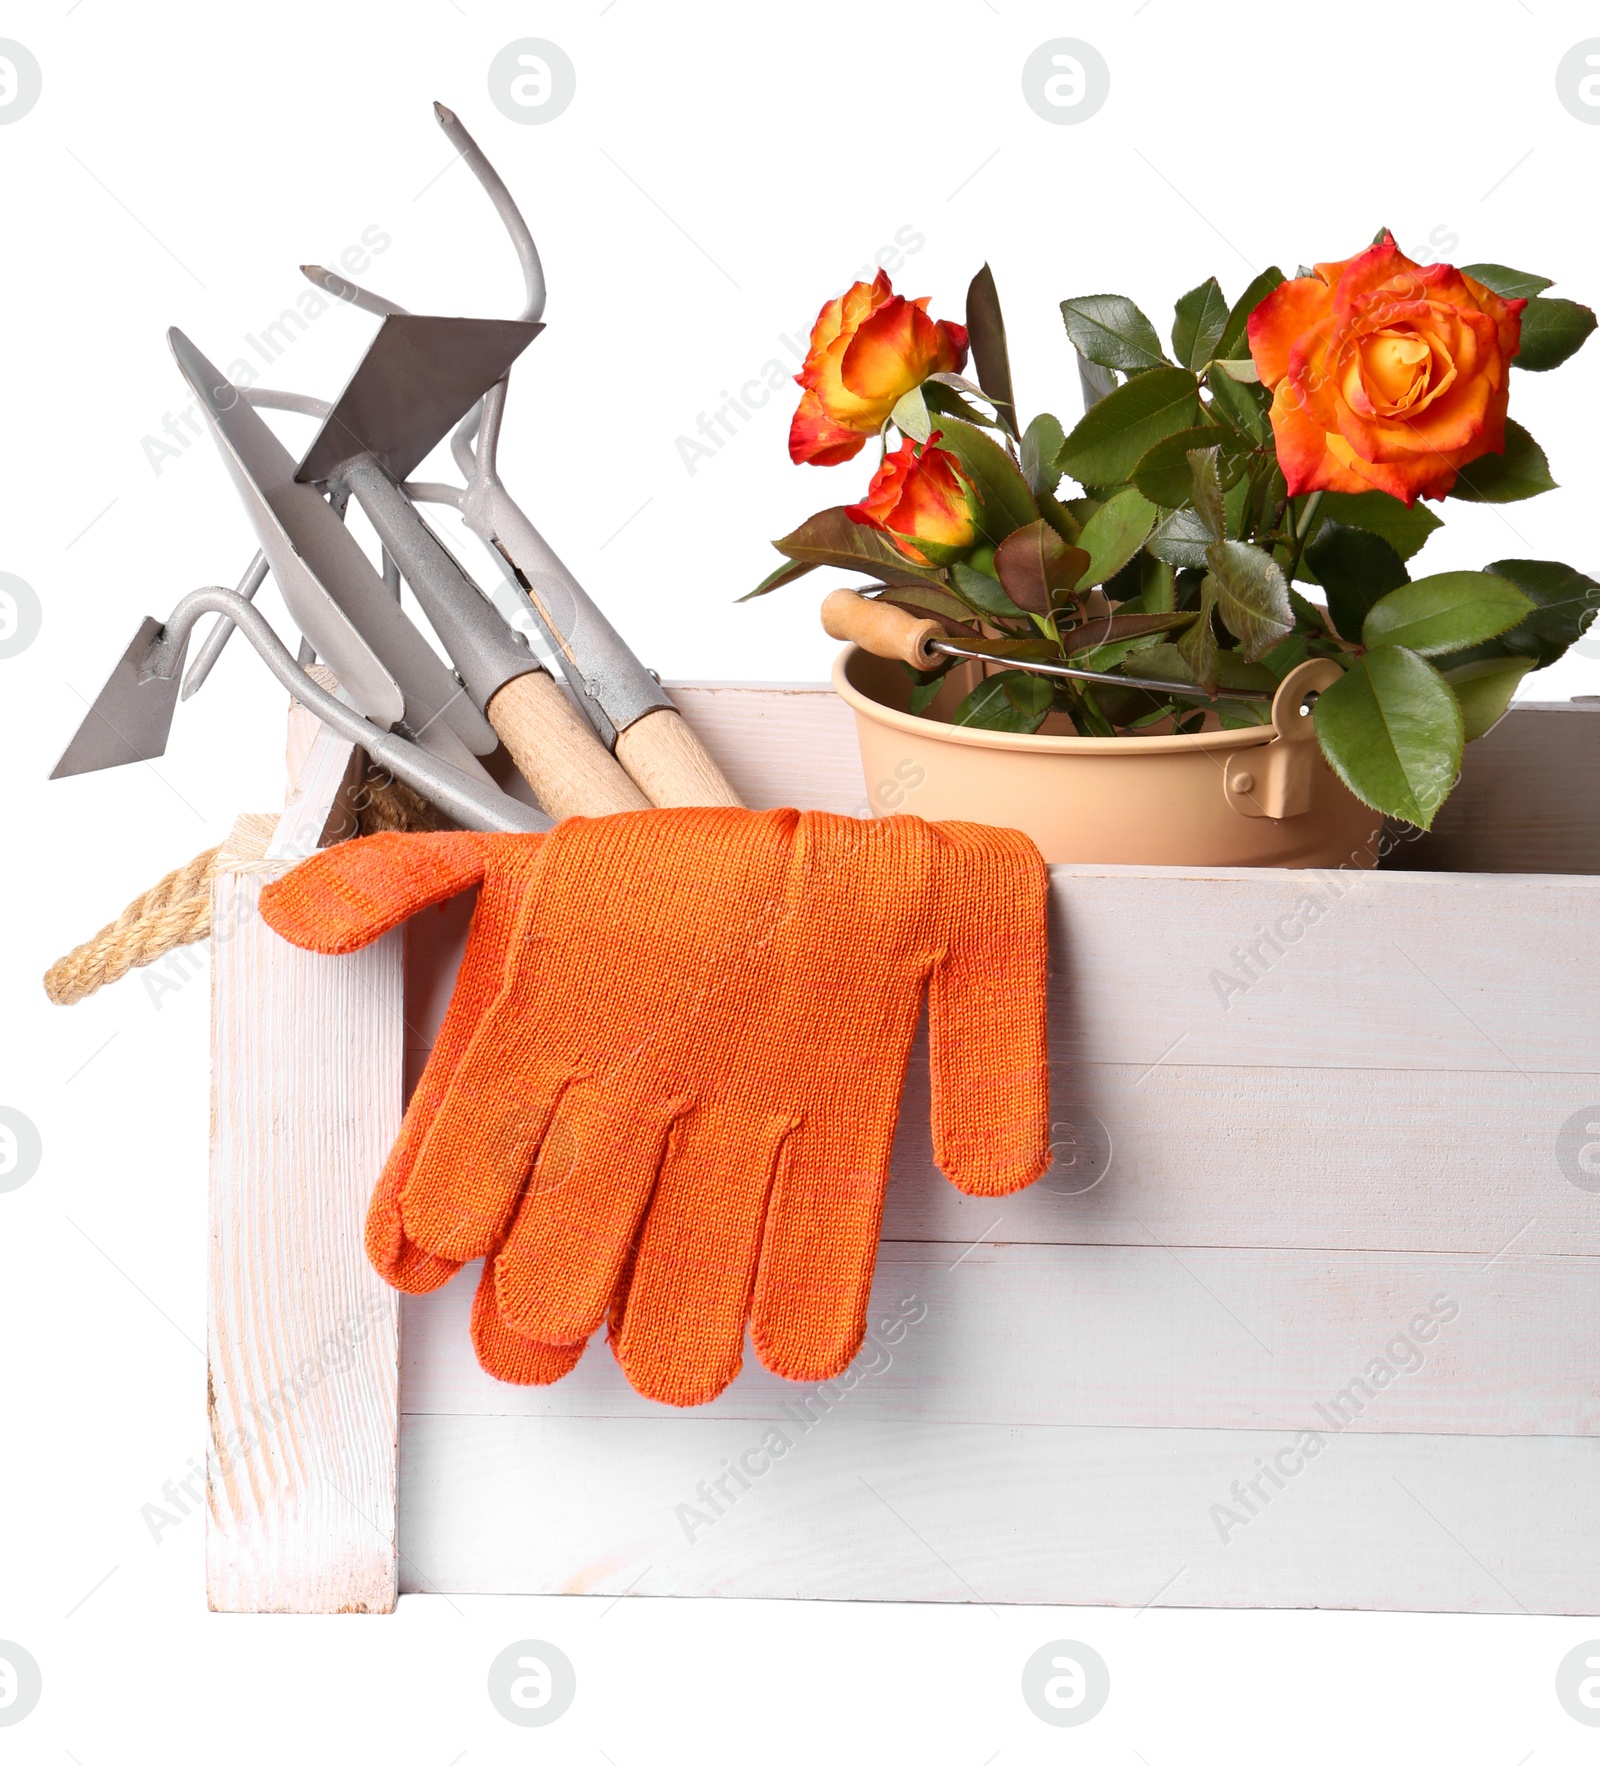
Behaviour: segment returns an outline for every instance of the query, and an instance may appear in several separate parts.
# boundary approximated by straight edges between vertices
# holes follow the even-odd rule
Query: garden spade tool
[[[167,335],[180,369],[195,394],[280,589],[302,634],[334,671],[360,711],[382,730],[402,724],[421,746],[488,783],[488,775],[473,756],[492,752],[497,738],[446,667],[402,611],[354,537],[317,490],[295,481],[295,461],[243,395],[175,328]]]
[[[456,507],[469,528],[505,561],[570,680],[578,687],[592,725],[651,804],[666,807],[737,805],[739,799],[653,675],[642,664],[501,483],[495,464],[507,382],[503,378],[489,390],[452,437],[452,452],[467,481],[465,489],[439,484],[406,485],[412,498]],[[540,320],[545,302],[544,275],[533,238],[509,191],[458,118],[442,104],[433,107],[441,128],[484,187],[509,234],[524,273],[524,321]],[[404,314],[399,304],[318,266],[307,265],[303,273],[322,290],[366,310],[385,315]]]
[[[147,617],[50,776],[56,778],[160,756],[165,749],[185,652],[195,623],[208,611],[226,615],[241,630],[275,676],[323,722],[364,749],[377,762],[466,827],[487,831],[536,832],[550,828],[550,819],[499,790],[475,764],[471,774],[368,719],[316,683],[290,655],[260,611],[238,592],[211,587],[185,595],[164,624]]]
[[[542,804],[554,815],[611,813],[649,807],[648,801],[597,740],[584,718],[529,648],[526,638],[509,626],[413,507],[400,483],[542,328],[538,322],[463,319],[391,313],[385,317],[367,353],[327,417],[295,476],[303,488],[319,483],[354,496],[426,613],[474,705],[482,711]]]

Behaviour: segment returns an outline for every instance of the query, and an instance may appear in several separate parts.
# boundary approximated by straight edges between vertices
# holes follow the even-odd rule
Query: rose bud
[[[887,532],[901,552],[917,563],[939,565],[971,550],[977,537],[977,501],[971,485],[954,456],[936,445],[942,432],[934,431],[925,445],[906,439],[898,449],[888,454],[874,476],[864,500],[845,509],[851,521]]]

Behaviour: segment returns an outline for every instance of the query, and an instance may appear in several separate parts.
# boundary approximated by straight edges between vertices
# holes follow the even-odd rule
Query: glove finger
[[[715,1104],[693,1111],[678,1123],[640,1234],[621,1324],[612,1347],[631,1385],[646,1398],[681,1406],[701,1404],[718,1395],[738,1374],[763,1231],[778,1154],[797,1119],[787,1116],[742,1117]]]
[[[397,1143],[372,1194],[365,1222],[365,1247],[372,1266],[388,1284],[411,1295],[432,1292],[449,1280],[462,1265],[457,1260],[436,1256],[415,1245],[406,1235],[400,1215],[400,1183],[410,1167],[409,1158],[400,1162],[401,1145]]]
[[[404,1236],[429,1253],[462,1262],[489,1255],[504,1241],[564,1084],[564,1076],[543,1062],[521,1076],[513,1066],[489,1086],[472,1081],[466,1060],[426,1128],[399,1193],[399,1213]]]
[[[827,1121],[809,1118],[785,1145],[768,1214],[752,1308],[750,1335],[763,1366],[787,1379],[813,1381],[835,1377],[854,1357],[862,1342],[879,1239],[897,1110],[878,1120]]]
[[[928,1003],[932,1132],[936,1163],[960,1190],[977,1195],[1006,1195],[1037,1179],[1050,1164],[1047,1010],[1048,954],[1048,878],[1042,859],[1030,840],[1019,832],[961,823],[936,824],[942,850],[939,885],[946,951],[930,978]]]
[[[565,1376],[578,1363],[585,1345],[556,1346],[532,1341],[511,1330],[501,1319],[496,1306],[492,1265],[486,1263],[475,1294],[471,1315],[470,1335],[479,1364],[497,1380],[518,1385],[550,1385]]]
[[[585,1342],[604,1319],[655,1184],[671,1127],[683,1108],[682,1099],[617,1095],[585,1081],[569,1087],[542,1143],[539,1158],[506,1243],[495,1262],[500,1315],[511,1329],[542,1342],[569,1343]]]
[[[261,916],[281,937],[303,948],[327,954],[344,954],[367,945],[422,908],[454,896],[483,879],[485,863],[484,836],[461,832],[422,834],[385,833],[343,842],[316,854],[261,890]]]

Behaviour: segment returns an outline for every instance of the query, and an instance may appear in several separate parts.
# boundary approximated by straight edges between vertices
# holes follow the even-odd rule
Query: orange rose
[[[976,507],[970,485],[954,456],[936,445],[941,433],[934,430],[925,446],[906,439],[898,449],[887,455],[875,475],[862,502],[845,509],[851,521],[887,532],[905,556],[920,564],[943,562],[972,546],[976,538]]]
[[[936,372],[958,372],[966,363],[968,342],[964,326],[927,318],[928,296],[911,301],[894,294],[887,274],[880,270],[873,284],[857,281],[844,295],[825,304],[815,322],[804,367],[794,379],[805,391],[791,424],[789,448],[793,463],[838,464],[858,454],[867,437],[880,433],[896,401]]]
[[[1410,505],[1419,497],[1443,498],[1462,467],[1485,454],[1503,452],[1510,362],[1520,345],[1522,299],[1504,299],[1449,264],[1419,266],[1403,255],[1387,232],[1381,241],[1348,261],[1316,265],[1317,275],[1285,281],[1263,299],[1248,319],[1248,343],[1262,383],[1273,390],[1271,421],[1288,492],[1383,490]]]

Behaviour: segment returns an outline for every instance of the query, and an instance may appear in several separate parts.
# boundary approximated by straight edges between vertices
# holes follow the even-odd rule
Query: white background
[[[969,275],[988,257],[1005,303],[1022,414],[1079,411],[1057,300],[1111,289],[1134,295],[1165,332],[1174,296],[1214,272],[1231,298],[1260,267],[1350,256],[1386,223],[1415,259],[1493,260],[1541,272],[1578,300],[1600,295],[1593,208],[1600,135],[1557,103],[1556,62],[1596,27],[1593,10],[1556,0],[1351,8],[1170,1],[1067,7],[1020,0],[860,0],[847,7],[447,0],[245,8],[68,1],[5,7],[0,26],[43,66],[41,102],[0,136],[5,305],[0,558],[44,603],[39,640],[0,667],[9,810],[0,1099],[39,1126],[45,1155],[34,1179],[1,1199],[0,1631],[40,1659],[45,1698],[0,1744],[18,1762],[385,1757],[401,1762],[896,1759],[936,1762],[1450,1759],[1487,1766],[1592,1759],[1597,1739],[1556,1705],[1555,1664],[1600,1621],[972,1609],[408,1598],[390,1619],[219,1618],[205,1611],[199,1515],[153,1541],[139,1511],[203,1458],[207,979],[203,946],[191,982],[153,997],[138,975],[68,1011],[44,1002],[39,973],[157,876],[281,797],[284,694],[236,642],[156,763],[47,785],[43,779],[137,622],[200,584],[234,582],[254,544],[206,440],[154,470],[142,445],[186,399],[163,338],[175,322],[222,365],[300,293],[299,261],[331,261],[374,224],[393,241],[365,278],[415,311],[512,313],[521,300],[515,263],[484,200],[433,124],[429,100],[451,103],[498,164],[535,228],[549,277],[548,329],[516,372],[501,462],[509,484],[647,661],[669,679],[822,679],[833,648],[817,629],[814,578],[750,607],[732,603],[777,561],[766,544],[814,508],[859,496],[868,467],[791,468],[786,391],[691,475],[676,439],[775,358],[821,304],[905,228],[924,240],[895,281],[956,319]],[[1555,375],[1515,377],[1512,411],[1545,445],[1563,492],[1501,512],[1458,507],[1424,556],[1434,570],[1510,556],[1560,557],[1591,571],[1599,346]],[[550,1730],[514,1730],[489,1707],[483,1673],[508,1641],[553,1639],[577,1665],[578,1700]],[[1090,1640],[1111,1665],[1111,1703],[1081,1731],[1048,1730],[1021,1703],[1022,1661],[1059,1636]],[[1051,126],[1022,102],[1020,67],[1039,42],[1066,34],[1093,42],[1111,67],[1110,101],[1081,126]],[[493,54],[519,36],[554,39],[577,66],[577,98],[558,120],[520,127],[492,108],[484,81]],[[319,317],[266,379],[328,396],[344,381],[374,322],[341,308]],[[1600,690],[1597,662],[1575,656],[1532,684],[1541,699]]]

